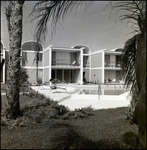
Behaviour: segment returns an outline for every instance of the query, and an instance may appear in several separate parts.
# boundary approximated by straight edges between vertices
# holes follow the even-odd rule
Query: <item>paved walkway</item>
[[[98,95],[91,95],[79,94],[81,93],[81,89],[95,89],[99,86],[97,85],[82,85],[72,84],[68,84],[67,87],[67,93],[65,90],[61,89],[57,89],[57,93],[55,90],[50,90],[50,87],[48,86],[32,86],[33,89],[45,95],[53,100],[60,102],[58,103],[66,106],[71,110],[73,110],[77,108],[87,107],[90,106],[95,109],[103,109],[112,108],[123,107],[127,107],[130,103],[130,97],[128,96],[129,92],[125,92],[124,94],[118,95],[101,95],[99,100],[98,98]],[[116,87],[112,87],[115,88],[123,88],[123,87],[119,85]],[[105,87],[101,87],[104,88],[113,88],[109,86]]]
[[[76,88],[72,87],[67,87],[67,93],[66,90],[62,89],[50,90],[50,87],[48,86],[32,86],[31,88],[40,93],[45,95],[45,96],[50,98],[56,101],[60,102],[65,100],[66,99],[70,98],[72,95],[80,92],[80,90]]]

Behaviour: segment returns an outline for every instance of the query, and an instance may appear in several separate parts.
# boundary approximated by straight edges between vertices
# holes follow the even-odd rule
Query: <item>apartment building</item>
[[[89,53],[90,51],[88,47],[82,45],[71,47],[57,47],[50,45],[52,46],[46,47],[43,53],[43,67],[42,82],[46,82],[51,78],[57,78],[62,81],[65,81],[69,83],[75,83],[79,81],[80,83],[83,82],[83,72],[85,72],[85,75],[88,79],[89,77],[89,68],[88,63],[89,65],[89,59],[90,55]]]
[[[122,80],[121,62],[121,55],[122,49],[115,49],[111,50],[103,49],[104,50],[95,51],[91,53],[91,81],[95,81],[95,82],[99,81],[103,83],[110,82],[110,81],[114,81],[119,82],[119,80]]]
[[[84,82],[82,81],[94,82],[101,81],[99,82],[104,83],[108,80],[113,80],[115,79],[117,81],[121,80],[121,68],[120,59],[121,51],[115,50],[105,50],[107,49],[91,52],[91,51],[89,47],[84,45],[78,45],[71,47],[58,47],[51,45],[45,48],[44,47],[40,42],[37,46],[37,43],[33,41],[27,41],[22,44],[22,48],[21,55],[22,57],[21,66],[26,69],[29,76],[29,79],[28,79],[30,83],[36,83],[37,79],[36,54],[38,58],[38,80],[41,84],[42,83],[48,82],[51,78],[57,78],[62,81],[65,81],[69,83],[77,83],[77,82],[81,84]],[[3,68],[1,82],[5,83],[6,81],[6,77],[7,71],[9,50],[5,49],[2,42],[1,41],[2,57],[6,60]],[[38,53],[35,51],[38,50]]]

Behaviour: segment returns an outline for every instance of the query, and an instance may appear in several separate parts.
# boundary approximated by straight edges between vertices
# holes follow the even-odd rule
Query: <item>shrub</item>
[[[93,115],[93,113],[94,109],[90,106],[88,107],[87,107],[75,109],[76,112],[82,112],[84,114],[89,115]]]
[[[134,133],[130,131],[131,132],[127,132],[122,135],[121,140],[121,149],[134,149],[138,148],[138,139],[137,134]]]
[[[30,101],[21,107],[21,113],[29,118],[33,119],[35,122],[40,123],[42,122],[42,120],[48,119],[52,118],[57,119],[59,118],[63,120],[78,119],[83,119],[94,114],[93,113],[94,110],[90,107],[78,109],[75,109],[75,111],[70,111],[69,108],[63,105],[59,105],[58,102],[46,97],[45,95],[39,93],[32,89],[31,88],[28,94],[27,93],[23,94],[26,96],[24,100],[24,102],[28,95]]]
[[[27,73],[27,70],[23,68],[21,68],[19,72],[20,74],[20,85],[25,84],[23,83],[28,82],[28,77],[29,77]]]
[[[86,107],[88,108],[75,109],[75,111],[70,111],[66,113],[66,114],[62,116],[62,119],[66,120],[70,119],[68,120],[73,119],[84,119],[88,117],[89,116],[90,116],[94,115],[93,111],[95,111],[90,107]]]
[[[131,94],[130,92],[131,98],[130,105],[128,107],[128,111],[125,112],[127,116],[127,121],[128,119],[130,123],[133,123],[133,117],[135,109],[135,107],[137,103],[139,98],[139,94],[138,90],[134,89],[132,92]]]

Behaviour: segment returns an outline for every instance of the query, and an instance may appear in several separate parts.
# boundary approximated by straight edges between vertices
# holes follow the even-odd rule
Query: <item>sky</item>
[[[113,7],[109,4],[106,8],[106,5],[110,2],[108,1],[95,1],[85,10],[82,6],[77,12],[74,10],[69,14],[70,13],[67,14],[65,19],[62,23],[61,27],[58,23],[58,28],[56,31],[56,33],[52,39],[51,34],[51,27],[49,23],[48,26],[48,31],[46,34],[46,41],[42,42],[45,48],[46,46],[52,45],[62,47],[71,47],[77,45],[83,45],[87,46],[92,50],[90,51],[95,51],[103,49],[107,49],[109,50],[119,48],[123,48],[124,45],[127,39],[129,39],[132,35],[127,33],[131,33],[131,24],[129,25],[128,26],[126,21],[120,22],[115,23],[118,16],[117,14],[116,16],[116,11],[111,11],[109,10]],[[27,18],[31,11],[33,6],[36,2],[37,1],[27,1],[24,3],[23,14],[23,31],[22,42],[26,41],[33,40],[34,31],[35,23],[30,23],[30,18]],[[2,13],[1,18],[1,39],[6,49],[9,49],[9,43],[7,27],[6,19],[4,15]]]

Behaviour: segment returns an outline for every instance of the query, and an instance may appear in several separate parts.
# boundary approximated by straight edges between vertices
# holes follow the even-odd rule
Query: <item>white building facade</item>
[[[28,79],[30,83],[36,83],[37,79],[39,83],[44,83],[48,82],[52,78],[56,78],[60,80],[61,81],[65,81],[69,83],[81,83],[81,84],[86,81],[87,82],[94,82],[94,83],[99,81],[102,83],[106,83],[104,82],[114,80],[118,81],[122,79],[121,70],[121,51],[113,50],[109,50],[109,51],[105,49],[92,52],[91,53],[91,49],[87,46],[83,45],[78,45],[71,47],[58,47],[51,45],[45,48],[44,47],[40,42],[37,47],[37,43],[33,41],[27,41],[22,44],[22,48],[21,55],[22,57],[21,66],[26,69],[29,76],[29,79]],[[9,50],[5,50],[3,43],[1,42],[2,57],[5,59],[5,64],[3,68],[2,73],[1,82],[5,83],[6,81],[8,61]],[[36,56],[37,54],[38,55],[38,68],[36,65]],[[37,78],[37,69],[38,71],[38,80]],[[38,50],[38,54],[37,53],[37,49]]]

